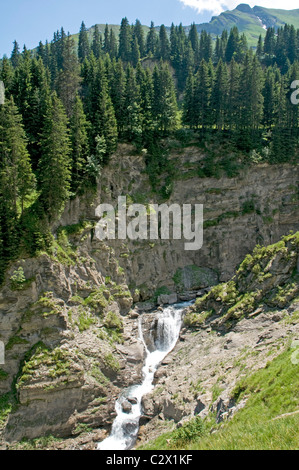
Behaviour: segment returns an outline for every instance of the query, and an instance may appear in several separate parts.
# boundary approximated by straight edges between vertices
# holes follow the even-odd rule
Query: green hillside
[[[299,9],[295,10],[287,10],[269,9],[262,7],[256,6],[253,8],[246,4],[241,4],[231,11],[225,11],[218,16],[212,18],[210,22],[197,25],[198,32],[205,30],[213,36],[221,35],[223,30],[230,30],[233,26],[237,26],[240,32],[246,34],[250,45],[256,45],[259,35],[265,36],[266,28],[271,27],[279,28],[285,24],[293,24],[297,29],[299,26]]]
[[[266,29],[270,27],[278,28],[287,24],[292,24],[295,28],[299,28],[299,9],[292,10],[272,9],[256,6],[252,8],[246,4],[241,4],[231,11],[226,11],[217,16],[212,17],[210,22],[196,25],[198,32],[205,30],[212,35],[212,37],[220,36],[223,30],[230,30],[233,26],[237,26],[240,32],[246,34],[250,46],[256,46],[258,39],[260,35],[265,36]],[[120,25],[109,25],[109,30],[110,27],[118,38]],[[104,37],[105,24],[98,24],[100,32]],[[94,29],[94,25],[88,31],[91,42]],[[149,31],[149,26],[142,26],[145,34]],[[184,26],[185,31],[188,33],[191,26]],[[78,42],[78,33],[72,36]],[[170,25],[167,25],[167,30],[170,34]],[[159,25],[155,28],[159,31]]]

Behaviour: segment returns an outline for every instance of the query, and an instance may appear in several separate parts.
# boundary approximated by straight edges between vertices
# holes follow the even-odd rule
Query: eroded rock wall
[[[20,260],[10,267],[0,293],[0,339],[5,345],[5,365],[1,366],[0,394],[14,394],[13,407],[5,416],[2,426],[2,443],[49,434],[64,436],[76,436],[85,429],[101,429],[106,432],[113,420],[115,400],[122,388],[139,380],[144,357],[143,347],[138,340],[138,318],[140,311],[131,309],[134,303],[142,309],[152,308],[159,295],[175,293],[184,296],[189,288],[194,293],[220,280],[227,280],[244,257],[257,243],[268,244],[276,241],[290,230],[299,230],[298,185],[298,170],[290,165],[260,166],[249,169],[235,178],[201,179],[184,170],[186,162],[196,165],[203,157],[198,147],[170,155],[176,165],[181,165],[181,177],[175,181],[173,192],[167,204],[204,204],[204,246],[199,251],[185,251],[184,246],[185,240],[139,241],[122,240],[100,241],[94,236],[95,208],[102,202],[116,204],[119,196],[128,196],[128,203],[139,202],[146,204],[161,202],[152,191],[146,174],[143,156],[135,155],[131,146],[120,145],[117,154],[112,156],[109,166],[102,171],[97,193],[70,201],[55,229],[88,221],[87,227],[69,236],[70,245],[76,248],[72,260],[62,259],[54,251],[53,256],[44,254],[36,258]],[[27,281],[19,286],[13,286],[11,280],[20,267]],[[165,394],[166,408],[171,411],[168,394]]]

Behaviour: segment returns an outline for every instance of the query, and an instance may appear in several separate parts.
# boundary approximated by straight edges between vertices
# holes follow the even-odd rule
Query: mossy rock
[[[183,268],[179,268],[174,275],[173,280],[177,287],[177,291],[191,290],[195,290],[204,288],[216,285],[218,282],[218,277],[217,273],[213,270],[209,268],[201,267],[195,265],[191,265]]]

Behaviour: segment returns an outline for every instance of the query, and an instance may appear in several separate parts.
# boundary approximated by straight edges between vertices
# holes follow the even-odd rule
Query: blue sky
[[[190,24],[194,21],[200,21],[203,16],[198,14],[193,8],[187,7],[179,0],[152,0],[148,1],[136,0],[52,0],[48,1],[34,0],[0,0],[1,27],[0,32],[0,58],[4,54],[11,55],[12,43],[16,38],[22,49],[24,42],[28,48],[35,47],[39,41],[51,40],[55,31],[63,26],[66,32],[78,33],[82,19],[88,27],[98,23],[120,24],[122,18],[126,16],[132,24],[137,18],[144,24],[149,25],[152,19],[157,26],[161,24],[170,25],[172,21],[176,24],[183,22],[183,24]],[[204,16],[209,19],[210,14]]]
[[[52,0],[48,1],[34,0],[1,0],[0,7],[1,22],[0,35],[0,58],[5,54],[10,56],[13,42],[16,38],[21,48],[25,44],[29,49],[35,47],[39,41],[51,40],[55,31],[63,26],[66,32],[77,33],[83,20],[87,27],[100,23],[120,24],[121,19],[126,16],[133,24],[137,18],[144,24],[149,25],[152,19],[157,26],[163,23],[167,25],[178,24],[182,22],[185,26],[194,22],[199,23],[210,20],[211,16],[227,9],[232,9],[243,0],[151,0],[147,1],[141,0]],[[296,0],[256,0],[256,2],[246,2],[274,8],[298,8]]]

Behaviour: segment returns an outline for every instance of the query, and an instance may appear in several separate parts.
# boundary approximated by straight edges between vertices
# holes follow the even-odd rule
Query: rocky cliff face
[[[299,233],[287,237],[272,246],[256,248],[253,255],[247,256],[234,276],[229,282],[217,285],[206,295],[198,299],[186,312],[184,319],[184,327],[177,345],[164,361],[155,376],[155,391],[143,398],[144,415],[139,437],[141,443],[154,439],[164,432],[175,428],[194,416],[205,417],[214,413],[217,424],[231,417],[246,404],[246,395],[242,401],[237,403],[234,393],[235,388],[242,378],[265,366],[285,349],[295,347],[299,338],[299,296]]]
[[[128,202],[155,203],[157,199],[149,184],[142,156],[134,155],[130,146],[122,145],[101,176],[97,194],[77,198],[68,204],[60,220],[54,228],[55,243],[51,254],[41,254],[37,258],[20,260],[10,267],[0,293],[0,339],[5,345],[5,363],[0,370],[0,391],[3,403],[0,422],[3,443],[18,441],[24,437],[31,439],[47,434],[68,437],[77,436],[84,431],[98,429],[88,440],[100,441],[114,418],[114,401],[122,388],[139,380],[145,352],[137,339],[137,320],[140,312],[154,306],[160,294],[176,293],[179,298],[185,298],[187,290],[192,296],[221,280],[226,281],[243,258],[258,243],[270,244],[291,229],[299,230],[298,185],[298,173],[289,165],[253,167],[235,178],[201,179],[193,176],[192,166],[199,163],[203,156],[198,148],[187,148],[183,154],[173,152],[171,159],[182,169],[180,178],[175,181],[173,192],[167,204],[204,204],[204,244],[200,251],[184,251],[184,240],[142,241],[119,240],[101,241],[94,236],[95,208],[102,202],[116,205],[118,196],[128,195]]]
[[[125,271],[128,284],[137,286],[145,298],[151,296],[156,287],[165,286],[175,290],[177,286],[173,279],[179,269],[188,266],[194,266],[214,269],[218,273],[220,282],[229,279],[235,268],[254,247],[257,243],[267,245],[275,242],[290,230],[299,230],[298,181],[298,169],[290,165],[258,165],[242,171],[238,177],[206,178],[194,177],[194,170],[205,157],[197,147],[190,147],[177,153],[173,151],[170,158],[174,166],[180,169],[178,178],[174,181],[172,194],[166,204],[192,204],[204,204],[204,243],[202,249],[195,251],[185,251],[184,246],[186,240],[173,240],[133,242],[126,240],[109,244],[114,250],[120,265]],[[96,205],[106,201],[116,207],[118,196],[128,196],[128,203],[139,203],[146,204],[157,203],[157,196],[152,193],[145,170],[144,157],[132,154],[132,148],[126,145],[122,145],[117,156],[112,157],[109,167],[103,171],[96,199],[88,206],[78,199],[70,203],[63,216],[62,223],[68,225],[76,223],[80,217],[94,218]],[[186,279],[187,286],[190,279]],[[200,284],[193,288],[200,288]]]
[[[17,441],[25,437],[30,439],[49,434],[65,437],[79,434],[86,429],[106,429],[113,420],[115,400],[123,387],[136,382],[140,377],[143,358],[143,347],[137,342],[138,335],[136,322],[128,317],[123,321],[121,313],[128,312],[132,303],[130,294],[110,280],[105,282],[93,263],[82,266],[65,266],[44,255],[36,259],[19,261],[18,267],[23,269],[25,277],[30,280],[30,285],[12,286],[10,278],[17,267],[12,267],[8,274],[8,280],[1,292],[1,339],[5,345],[5,365],[1,366],[0,390],[10,401],[13,411],[8,414],[2,438],[6,441]]]

